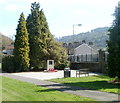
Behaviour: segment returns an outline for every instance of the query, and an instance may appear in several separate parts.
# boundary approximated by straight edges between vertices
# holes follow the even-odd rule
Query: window
[[[49,61],[49,65],[52,65],[54,63],[51,61]]]

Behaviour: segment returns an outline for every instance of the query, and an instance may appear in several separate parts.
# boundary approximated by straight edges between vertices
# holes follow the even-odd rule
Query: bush
[[[65,66],[64,64],[60,64],[56,67],[55,68],[59,70],[64,70]]]
[[[14,56],[3,56],[2,63],[2,70],[6,72],[15,72],[14,65]]]
[[[58,64],[58,65],[54,67],[59,70],[64,70],[64,68],[69,68],[70,66],[70,62],[68,61],[65,62],[61,64]]]

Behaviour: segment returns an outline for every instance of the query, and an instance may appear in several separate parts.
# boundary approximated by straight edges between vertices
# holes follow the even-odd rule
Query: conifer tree
[[[118,77],[120,81],[120,4],[118,4],[118,8],[117,6],[114,14],[115,18],[115,21],[114,19],[113,24],[111,28],[109,30],[109,34],[108,49],[109,54],[108,57],[108,61],[107,59],[108,63],[108,75],[111,77],[119,76]]]
[[[26,71],[29,67],[30,63],[29,65],[29,59],[30,61],[29,56],[29,45],[28,38],[29,40],[28,35],[28,34],[26,26],[26,22],[24,16],[23,12],[22,14],[21,12],[20,18],[18,22],[18,26],[17,26],[15,38],[14,49],[14,54],[16,69],[16,71]]]
[[[29,34],[30,51],[30,61],[31,67],[44,68],[46,67],[46,62],[49,58],[50,59],[56,60],[56,63],[58,64],[62,63],[60,61],[62,56],[60,55],[64,55],[60,52],[62,50],[62,46],[58,45],[58,43],[54,41],[53,36],[50,32],[48,24],[46,18],[42,9],[40,9],[40,7],[39,3],[34,2],[33,4],[32,2],[31,9],[31,13],[27,18],[27,27]],[[54,52],[57,52],[56,53],[56,55],[52,56]],[[50,51],[55,51],[53,52]],[[61,47],[58,47],[59,46]]]
[[[52,36],[49,30],[45,15],[44,14],[42,10],[42,8],[40,11],[40,7],[39,3],[34,2],[33,4],[32,2],[31,9],[31,15],[30,13],[27,19],[27,27],[29,34],[30,51],[30,61],[31,67],[44,67],[43,62],[45,62],[48,55],[47,48],[46,50],[47,46],[47,39],[48,41],[51,37],[52,39]]]
[[[30,13],[27,19],[27,27],[29,34],[30,51],[30,63],[31,67],[39,67],[43,65],[41,65],[42,63],[41,59],[42,61],[44,57],[44,53],[45,49],[43,48],[47,47],[44,45],[46,45],[45,41],[45,37],[43,37],[47,35],[44,35],[43,30],[42,30],[44,26],[44,20],[41,21],[40,11],[40,7],[39,3],[34,2],[33,4],[32,2],[31,9],[31,15]]]
[[[43,25],[41,32],[42,31],[43,38],[44,36],[44,41],[46,45],[45,46],[45,51],[47,51],[43,53],[45,54],[44,57],[44,62],[45,62],[44,66],[47,66],[45,65],[47,60],[50,59],[54,60],[55,62],[55,67],[57,68],[61,67],[61,64],[63,68],[64,67],[68,66],[69,63],[68,62],[67,57],[68,59],[67,53],[65,49],[65,48],[62,47],[61,43],[58,42],[54,40],[53,36],[50,31],[49,28],[46,18],[43,11],[42,9],[40,12],[40,18],[41,16],[40,20],[45,22],[41,22]],[[63,69],[62,67],[61,69]]]

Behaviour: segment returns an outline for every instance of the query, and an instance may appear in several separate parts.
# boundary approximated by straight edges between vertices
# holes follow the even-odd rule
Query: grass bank
[[[73,86],[77,86],[89,89],[92,89],[101,91],[113,93],[120,94],[120,86],[114,84],[110,84],[106,82],[113,79],[114,78],[110,78],[106,76],[85,76],[87,77],[73,78],[65,78],[55,79],[49,80],[55,82],[62,83]]]
[[[70,94],[61,92],[59,91],[54,90],[45,88],[44,87],[40,87],[30,83],[23,82],[8,78],[4,77],[2,77],[2,101],[94,101],[94,100],[87,98],[82,97]]]

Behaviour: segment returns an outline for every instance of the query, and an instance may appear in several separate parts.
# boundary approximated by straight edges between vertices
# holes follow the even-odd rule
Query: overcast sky
[[[31,3],[32,3],[35,1],[39,2],[41,7],[43,10],[46,16],[49,27],[52,34],[56,37],[60,37],[73,34],[73,25],[76,24],[82,24],[82,26],[75,26],[74,30],[75,32],[75,34],[83,32],[86,32],[96,28],[99,27],[111,26],[112,22],[114,18],[112,15],[114,13],[115,7],[116,6],[117,6],[119,0],[0,0],[0,32],[5,35],[11,37],[11,36],[16,34],[16,29],[21,12],[24,12],[26,18],[30,12]]]

